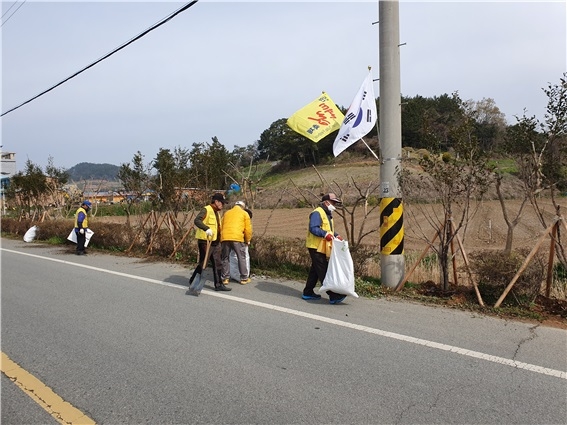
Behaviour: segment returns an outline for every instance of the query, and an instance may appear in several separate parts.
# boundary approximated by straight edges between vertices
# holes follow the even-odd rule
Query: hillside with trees
[[[97,164],[84,162],[76,165],[67,170],[70,180],[77,182],[87,180],[104,180],[113,181],[117,179],[119,168],[117,165],[107,164]]]

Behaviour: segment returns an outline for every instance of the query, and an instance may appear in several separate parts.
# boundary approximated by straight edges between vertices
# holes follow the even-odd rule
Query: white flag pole
[[[379,157],[377,155],[369,146],[365,141],[363,138],[359,139],[363,142],[368,149],[374,156],[379,162]]]

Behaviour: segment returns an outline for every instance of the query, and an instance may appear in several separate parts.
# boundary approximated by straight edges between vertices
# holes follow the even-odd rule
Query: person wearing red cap
[[[302,297],[305,300],[317,300],[321,298],[321,295],[315,294],[314,289],[318,281],[322,283],[326,276],[328,265],[328,259],[325,252],[321,252],[317,249],[323,245],[325,241],[332,241],[334,237],[342,240],[341,236],[334,230],[334,225],[332,213],[343,202],[333,193],[328,193],[322,197],[320,204],[309,216],[309,229],[307,234],[306,243],[312,262]],[[337,304],[343,301],[347,296],[335,293],[331,291],[327,291],[330,300],[330,304]]]

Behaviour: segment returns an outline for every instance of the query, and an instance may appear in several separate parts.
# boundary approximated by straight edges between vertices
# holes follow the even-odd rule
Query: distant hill
[[[112,181],[117,180],[117,177],[120,167],[115,165],[109,164],[80,163],[79,163],[67,170],[71,180],[75,181],[88,180],[107,180]]]

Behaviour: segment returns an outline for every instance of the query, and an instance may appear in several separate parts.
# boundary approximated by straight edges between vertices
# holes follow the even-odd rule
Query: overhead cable
[[[11,15],[10,15],[1,23],[0,27],[2,27],[18,10],[25,4],[27,0],[24,0],[14,11]],[[2,20],[4,17],[11,9],[17,2],[16,2],[12,4],[2,16]]]
[[[164,24],[180,13],[188,9],[199,1],[197,0],[193,0],[168,16],[141,33],[104,56],[58,83],[28,100],[15,107],[8,110],[0,115],[2,117],[47,93],[85,71],[116,53],[144,36],[155,29]]]
[[[13,6],[17,4],[17,2],[15,2],[2,14],[1,18],[3,19],[6,14],[11,10]]]

